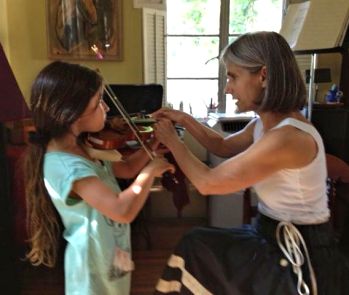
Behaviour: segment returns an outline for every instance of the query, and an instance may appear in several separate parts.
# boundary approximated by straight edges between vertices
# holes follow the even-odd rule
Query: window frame
[[[233,37],[233,38],[242,35],[237,33],[233,34],[229,34],[230,10],[230,0],[220,0],[220,15],[219,34],[168,34],[167,30],[164,37],[167,45],[168,41],[168,38],[180,37],[215,37],[219,38],[218,56],[211,58],[219,58],[219,53],[229,44],[229,39]],[[218,103],[218,111],[224,113],[226,112],[226,97],[225,93],[226,79],[226,70],[224,64],[219,62],[218,71],[218,77],[184,77],[186,76],[178,77],[169,77],[167,70],[165,75],[166,83],[170,80],[217,80],[218,86],[218,91],[217,95]],[[282,14],[284,15],[287,6],[290,0],[282,0]],[[167,63],[167,55],[165,58]],[[167,93],[165,97],[168,97]]]
[[[218,52],[220,52],[227,46],[229,38],[229,18],[230,0],[220,0],[221,4],[220,13],[220,17],[219,34],[168,34],[166,31],[165,38],[167,44],[167,37],[173,38],[178,37],[178,38],[185,37],[219,37],[219,45]],[[226,78],[225,80],[226,72],[225,67],[219,62],[218,76],[214,78],[212,77],[184,77],[186,76],[178,77],[168,77],[167,72],[166,73],[166,84],[168,80],[217,80],[218,86],[218,105],[219,103],[218,112],[225,112],[226,105],[226,101],[224,93],[224,89],[226,84]],[[233,34],[230,36],[238,36],[238,34]],[[211,58],[219,58],[219,54],[218,56]]]

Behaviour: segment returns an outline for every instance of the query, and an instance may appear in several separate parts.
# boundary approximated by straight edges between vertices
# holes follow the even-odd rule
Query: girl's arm
[[[87,177],[75,182],[72,189],[73,192],[78,195],[92,207],[93,207],[112,220],[122,223],[130,223],[137,215],[143,206],[148,196],[155,177],[160,177],[164,172],[169,170],[174,172],[174,167],[162,158],[156,158],[144,167],[130,186],[119,194],[114,191],[101,180],[97,177]]]
[[[141,170],[150,160],[150,159],[144,150],[142,148],[127,157],[122,159],[121,161],[113,162],[112,165],[114,175],[119,178],[128,179],[134,178]]]
[[[135,177],[141,170],[150,160],[150,158],[145,150],[141,146],[141,148],[130,155],[121,161],[113,162],[112,166],[114,175],[119,178],[130,179]],[[149,151],[158,155],[168,151],[168,149],[163,148],[159,147],[160,143],[156,140],[152,140],[148,145],[149,147]]]

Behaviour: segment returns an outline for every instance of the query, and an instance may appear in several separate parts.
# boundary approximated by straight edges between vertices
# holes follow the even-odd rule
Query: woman
[[[349,269],[336,249],[334,237],[328,221],[330,214],[327,204],[326,185],[326,166],[323,142],[317,131],[300,112],[305,102],[305,86],[292,51],[282,36],[274,32],[257,32],[243,35],[223,50],[221,58],[226,67],[227,77],[226,93],[233,95],[239,112],[254,111],[260,116],[252,121],[241,131],[226,138],[199,123],[185,113],[164,109],[153,114],[159,121],[155,129],[156,137],[170,149],[180,167],[192,183],[203,195],[232,193],[253,185],[258,195],[259,218],[255,227],[247,226],[237,229],[196,229],[184,237],[171,257],[163,276],[157,286],[157,293],[177,292],[188,295],[188,290],[195,294],[310,294],[343,294],[349,287]],[[181,124],[205,147],[212,153],[229,159],[214,168],[210,168],[196,158],[177,137],[171,121]],[[288,247],[292,240],[294,247]]]

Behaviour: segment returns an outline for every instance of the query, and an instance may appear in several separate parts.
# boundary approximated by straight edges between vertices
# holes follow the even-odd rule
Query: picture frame
[[[74,1],[68,0],[46,0],[46,7],[48,50],[48,57],[51,59],[59,59],[63,60],[67,59],[76,60],[106,60],[121,61],[123,57],[122,30],[122,0],[106,0],[94,2],[93,0],[78,0]],[[99,54],[90,48],[94,45],[98,47]]]

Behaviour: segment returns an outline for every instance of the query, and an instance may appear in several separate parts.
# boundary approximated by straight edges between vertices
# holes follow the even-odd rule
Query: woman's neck
[[[292,112],[284,114],[280,113],[270,112],[266,112],[264,113],[260,113],[259,115],[263,123],[264,130],[266,131],[274,127],[280,123],[283,120],[287,118],[293,118],[304,122],[308,122],[300,112]]]

